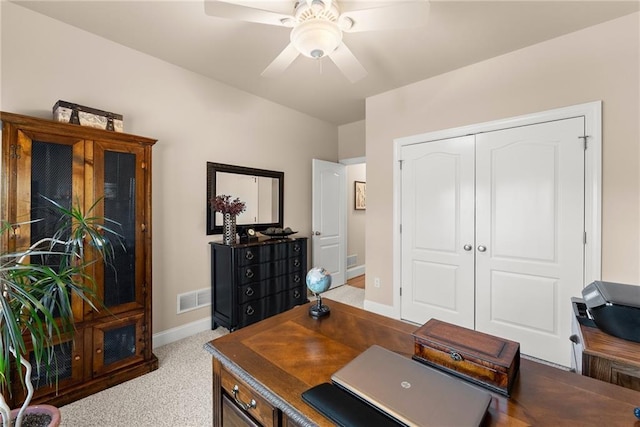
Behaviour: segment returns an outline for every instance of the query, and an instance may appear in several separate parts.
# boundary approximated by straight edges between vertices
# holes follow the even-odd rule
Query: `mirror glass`
[[[232,199],[238,198],[245,203],[245,211],[237,216],[236,223],[239,229],[252,227],[257,231],[261,231],[271,227],[282,227],[283,221],[283,194],[284,172],[265,170],[232,165],[208,162],[207,167],[207,234],[222,234],[222,214],[213,210],[209,201],[219,195],[230,195]]]

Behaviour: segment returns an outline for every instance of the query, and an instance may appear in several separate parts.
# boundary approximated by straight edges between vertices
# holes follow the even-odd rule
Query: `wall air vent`
[[[203,307],[211,305],[211,288],[204,288],[202,289],[181,294],[177,295],[177,315],[185,312],[190,311]]]

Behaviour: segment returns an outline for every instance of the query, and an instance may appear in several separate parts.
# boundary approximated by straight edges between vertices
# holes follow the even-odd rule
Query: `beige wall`
[[[476,64],[376,96],[369,98],[366,105],[366,147],[368,171],[366,240],[368,245],[366,299],[374,303],[392,305],[393,254],[392,250],[393,174],[393,142],[396,138],[467,125],[599,100],[603,100],[603,161],[602,280],[640,284],[640,82],[640,13],[631,15]],[[381,278],[381,288],[375,288],[370,284],[375,276]]]
[[[346,166],[347,178],[347,192],[348,196],[347,205],[347,230],[348,234],[347,245],[347,256],[357,255],[357,261],[355,266],[364,266],[366,257],[365,240],[366,210],[355,210],[354,198],[355,194],[354,187],[354,182],[359,181],[366,182],[366,164],[362,163]]]
[[[365,156],[365,120],[355,122],[339,126],[338,128],[339,146],[339,160],[358,158]]]
[[[176,316],[176,294],[210,286],[209,242],[220,237],[207,236],[205,230],[206,161],[285,171],[285,225],[299,231],[300,236],[310,236],[311,202],[311,158],[338,161],[338,132],[337,127],[230,87],[38,14],[2,0],[1,100],[0,108],[7,111],[50,118],[52,105],[60,99],[124,114],[126,132],[157,138],[153,153],[153,327],[155,333],[208,317],[209,307]]]

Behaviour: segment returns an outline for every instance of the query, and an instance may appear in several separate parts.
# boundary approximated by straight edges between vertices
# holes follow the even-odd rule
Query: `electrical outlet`
[[[375,277],[374,280],[374,287],[379,288],[380,288],[380,279],[379,277]]]

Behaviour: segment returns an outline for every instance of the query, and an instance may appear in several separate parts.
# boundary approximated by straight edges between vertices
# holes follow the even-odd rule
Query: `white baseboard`
[[[347,269],[346,274],[346,276],[347,280],[365,274],[366,268],[365,270],[365,265],[358,265],[360,266],[355,266]]]
[[[365,299],[363,306],[365,310],[388,317],[395,319],[400,319],[394,307],[388,305],[382,304]]]
[[[153,335],[152,339],[154,349],[161,346],[177,341],[207,330],[211,328],[211,317],[209,316],[206,318],[177,327],[166,330]]]

